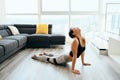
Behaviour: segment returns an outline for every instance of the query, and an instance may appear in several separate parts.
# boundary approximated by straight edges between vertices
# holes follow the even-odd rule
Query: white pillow
[[[11,31],[13,35],[20,34],[18,30],[15,26],[8,26]]]

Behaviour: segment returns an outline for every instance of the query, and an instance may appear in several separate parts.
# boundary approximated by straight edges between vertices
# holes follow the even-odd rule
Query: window
[[[6,5],[6,17],[7,23],[12,24],[20,23],[21,24],[28,24],[45,23],[52,24],[53,26],[53,33],[55,33],[55,32],[64,34],[68,35],[68,31],[71,26],[80,26],[80,28],[82,28],[84,32],[87,32],[91,30],[95,30],[97,25],[98,5],[98,1],[100,0],[7,0],[5,1]]]
[[[38,12],[37,9],[38,11],[37,5],[37,3],[38,5],[37,0],[5,0],[5,5],[6,9],[5,7],[6,11],[6,23],[11,24],[17,24],[15,23],[21,24],[25,24],[29,23],[33,24],[34,23],[38,23],[38,14],[37,16]]]
[[[42,11],[69,11],[69,0],[42,0]]]
[[[37,9],[38,11],[37,6],[37,0],[7,0],[5,1],[6,9],[6,13],[25,13],[23,14],[28,13],[37,13],[38,12]]]
[[[64,34],[64,33],[68,35],[68,31],[66,30],[69,30],[69,27],[74,26],[80,26],[83,30],[84,28],[84,32],[90,31],[91,30],[95,30],[97,25],[97,21],[98,21],[96,16],[94,14],[98,15],[96,14],[98,14],[97,10],[98,12],[98,1],[100,0],[42,0],[42,10],[41,14],[42,14],[41,18],[41,22],[44,23],[52,23],[53,25],[54,31],[56,28],[56,32],[60,32]],[[83,15],[82,15],[80,14],[85,14]],[[88,15],[84,15],[86,14]],[[88,12],[85,12],[86,11]]]
[[[105,0],[103,1],[102,2],[102,13],[105,13],[106,11],[106,4],[109,3],[120,3],[120,0]],[[112,4],[112,6],[113,6],[113,5]]]
[[[113,33],[119,34],[120,22],[120,15],[116,15],[114,14],[112,15],[107,15],[106,29],[106,31]]]
[[[71,0],[71,11],[98,11],[98,1],[100,0]]]
[[[69,28],[68,30],[69,26],[68,28],[69,22],[69,17],[66,15],[42,15],[41,18],[41,23],[46,23],[51,24],[54,26],[52,27],[53,31],[51,32],[55,33],[66,34],[67,36],[68,32]]]
[[[119,30],[120,28],[120,11],[119,7],[120,9],[120,4],[118,3],[109,3],[107,4],[106,5],[107,9],[106,16],[106,31],[110,32],[111,33],[120,34]]]
[[[96,26],[98,26],[97,23],[98,20],[96,19],[98,19],[97,16],[93,15],[71,15],[71,24],[74,28],[74,26],[81,28],[81,29],[83,32],[83,33],[91,31],[96,31]]]

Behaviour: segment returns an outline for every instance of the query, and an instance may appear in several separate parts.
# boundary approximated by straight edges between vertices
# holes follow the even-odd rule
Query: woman
[[[32,59],[41,60],[39,61],[49,62],[55,64],[60,64],[58,65],[66,64],[66,63],[71,61],[72,63],[72,72],[76,74],[80,74],[80,71],[76,69],[75,68],[76,59],[79,58],[80,54],[81,56],[82,64],[85,65],[92,65],[88,63],[85,63],[84,61],[85,47],[86,43],[85,39],[81,34],[81,30],[79,28],[75,27],[76,28],[71,28],[69,32],[69,36],[72,38],[73,38],[73,40],[71,44],[71,50],[69,54],[70,55],[64,54],[56,57],[55,58],[53,54],[48,54],[44,52],[44,53],[38,55],[40,56],[34,55],[32,57]]]

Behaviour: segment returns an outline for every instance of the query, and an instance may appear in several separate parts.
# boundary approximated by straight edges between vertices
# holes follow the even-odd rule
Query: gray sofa
[[[3,38],[4,39],[0,40],[0,62],[4,61],[6,59],[17,51],[25,47],[28,48],[32,48],[49,47],[53,45],[64,45],[65,43],[65,36],[60,34],[52,34],[52,26],[50,23],[48,27],[49,27],[48,32],[50,34],[35,34],[36,30],[36,25],[34,24],[13,24],[16,28],[17,26],[18,31],[19,29],[20,34],[16,35],[12,35],[11,31],[9,30],[8,25],[0,25],[0,36],[1,34]]]

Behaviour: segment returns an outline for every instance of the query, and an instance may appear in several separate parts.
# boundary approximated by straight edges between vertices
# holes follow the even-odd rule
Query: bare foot
[[[73,70],[71,71],[75,74],[80,74],[80,71],[78,70]]]
[[[44,52],[42,53],[40,53],[39,56],[46,55],[46,53]]]
[[[36,57],[38,56],[34,55],[30,58],[37,60],[36,59]]]

